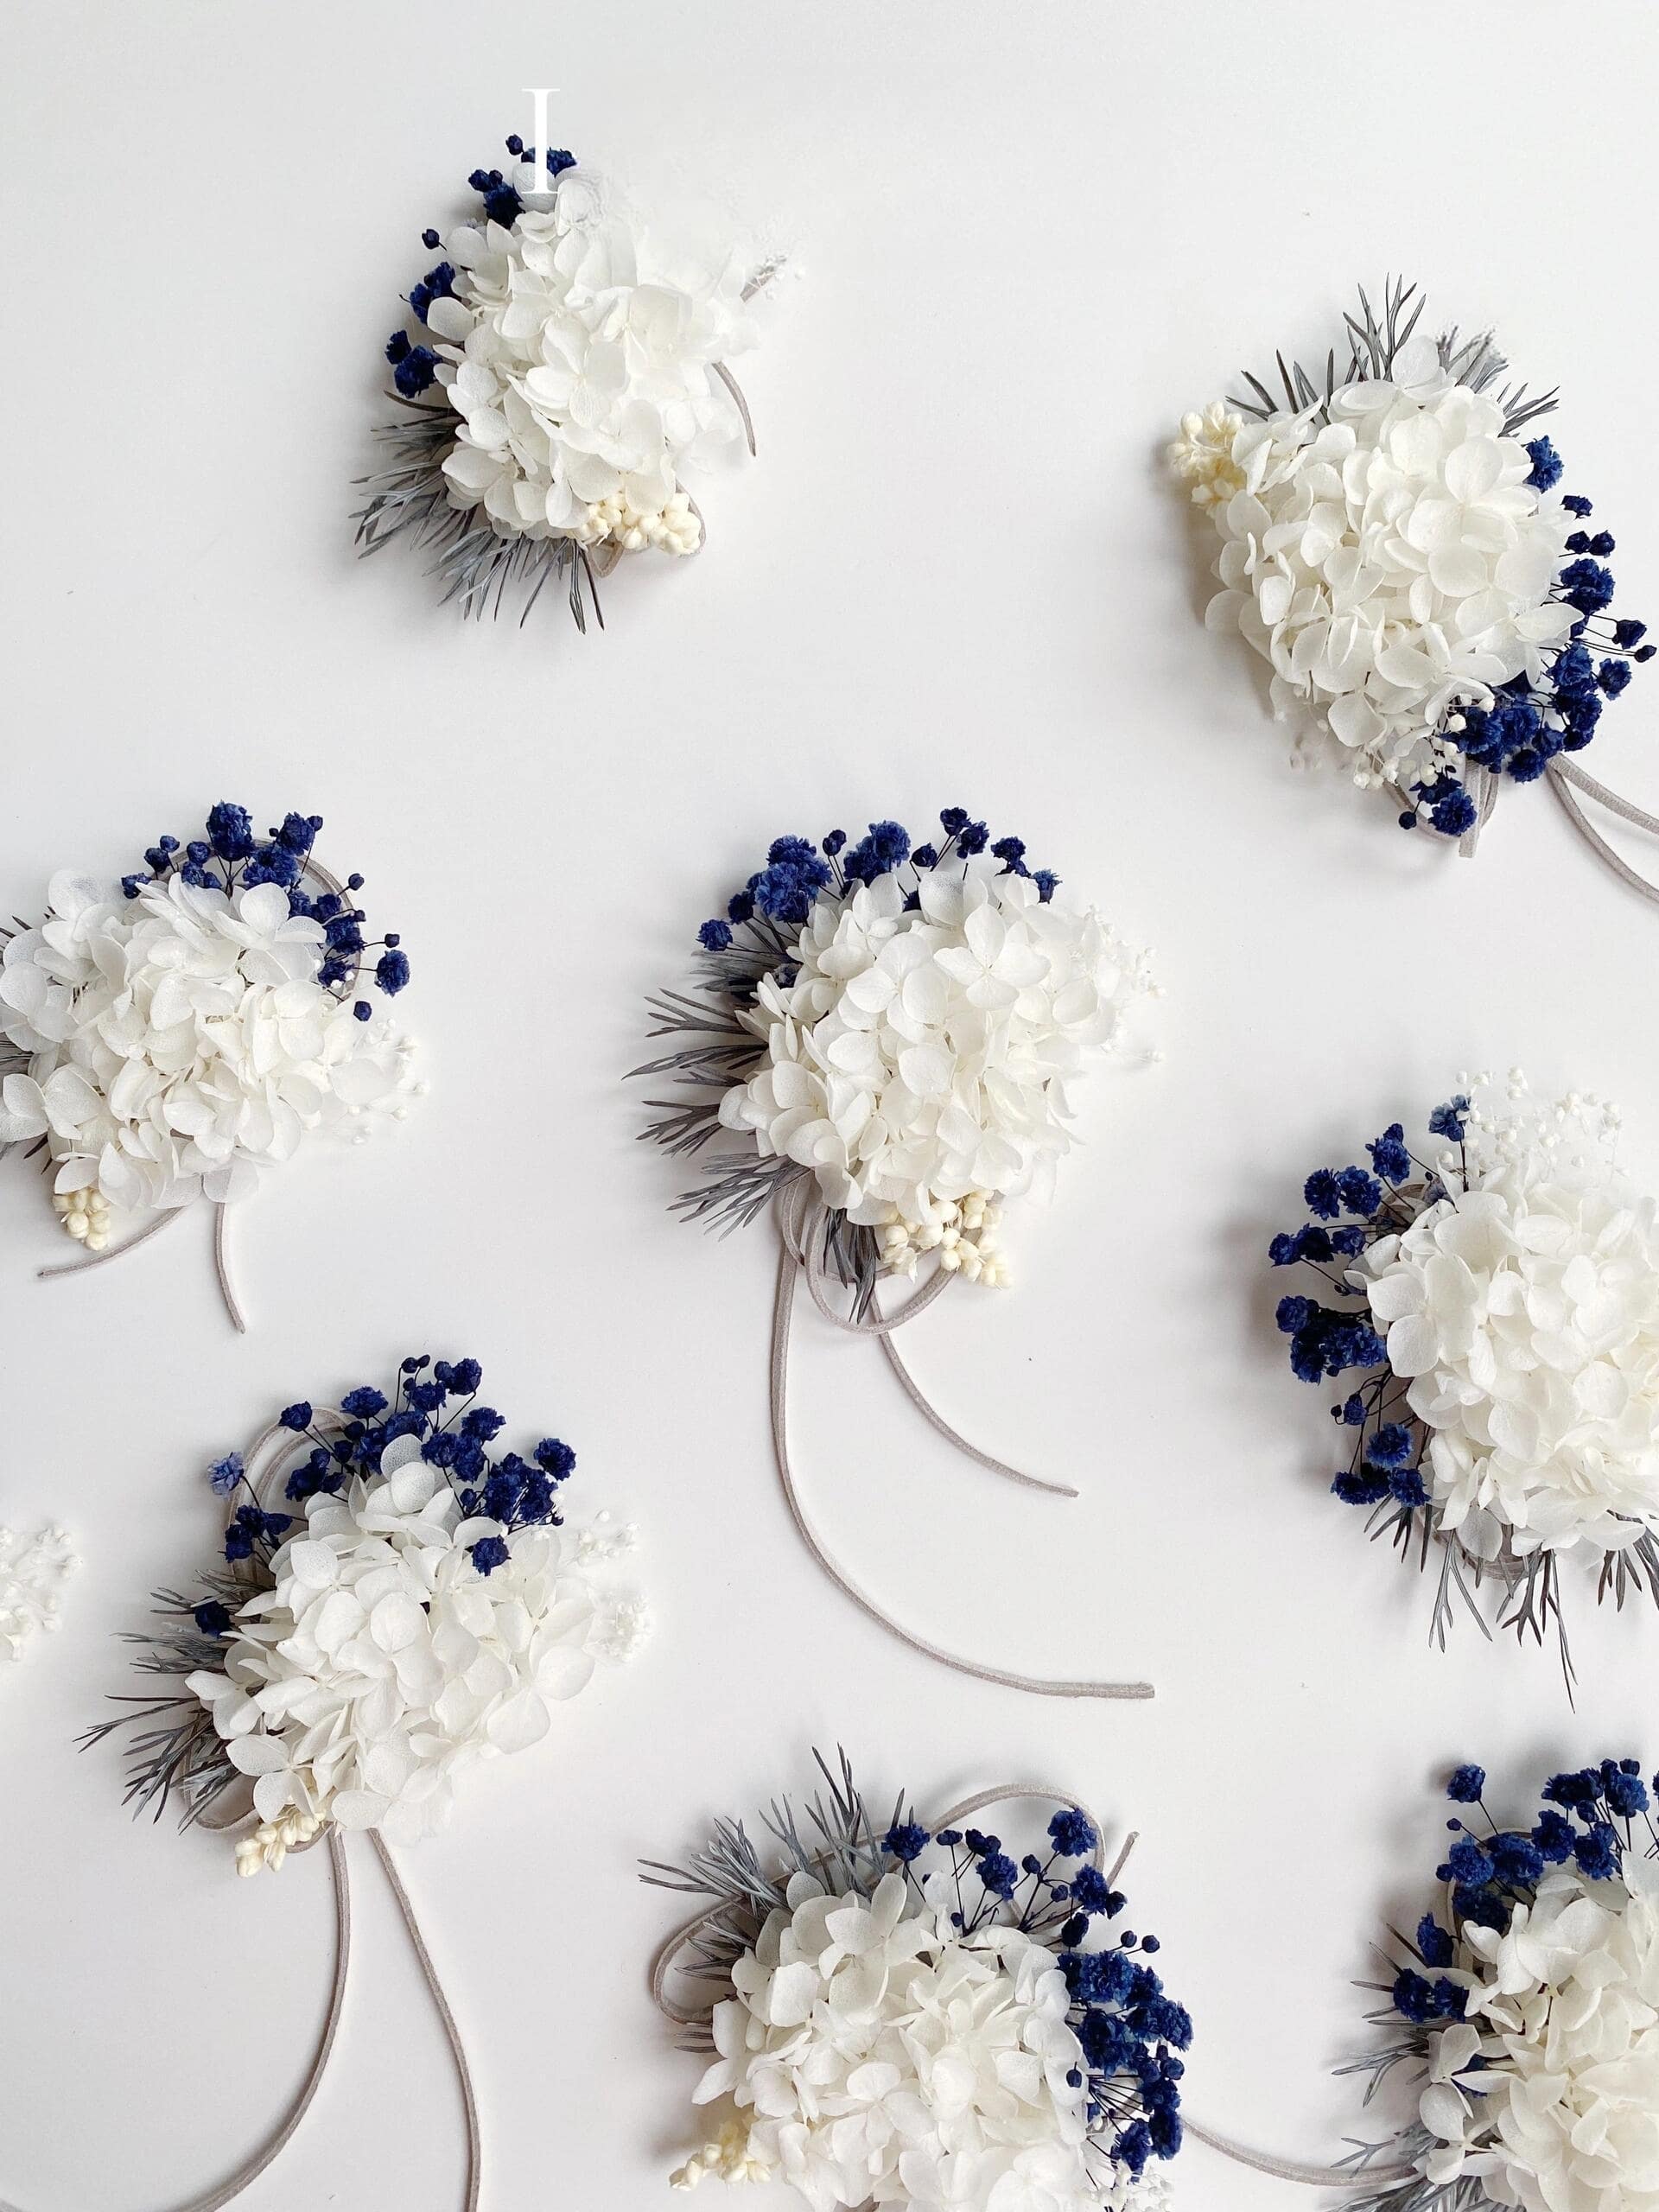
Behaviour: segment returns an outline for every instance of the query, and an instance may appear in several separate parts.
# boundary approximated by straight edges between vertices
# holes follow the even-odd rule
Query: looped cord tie
[[[1640,830],[1659,836],[1659,817],[1640,809],[1587,773],[1576,761],[1559,754],[1547,764],[1546,780],[1561,809],[1597,858],[1615,877],[1649,902],[1659,904],[1659,888],[1618,854],[1592,823],[1576,794],[1580,793]],[[1471,762],[1465,771],[1465,785],[1478,809],[1478,819],[1459,841],[1459,852],[1464,858],[1475,855],[1482,831],[1494,811],[1502,780],[1486,767]]]
[[[168,2212],[219,2212],[248,2189],[270,2166],[297,2131],[321,2086],[333,2054],[349,1979],[353,1923],[349,1872],[344,1839],[332,1822],[309,1842],[294,1847],[288,1856],[300,1856],[326,1840],[332,1879],[335,1926],[333,1972],[326,2016],[304,2082],[280,2126],[224,2183],[175,2207]],[[482,2145],[474,2084],[462,2038],[404,1885],[378,1830],[371,1832],[372,1845],[387,1880],[442,2027],[461,2096],[467,2142],[467,2174],[463,2212],[477,2212],[482,2177]],[[294,1434],[275,1421],[260,1433],[245,1454],[245,1475],[256,1495],[279,1473]],[[232,1809],[208,1810],[193,1824],[226,1834],[253,1817],[241,1799]],[[345,1427],[345,1416],[336,1408],[318,1408],[312,1425],[325,1433]],[[0,2212],[20,2212],[10,2202],[0,2199]],[[270,1465],[259,1465],[269,1452]]]
[[[129,1237],[101,1251],[40,1268],[36,1274],[41,1281],[77,1275],[133,1252],[181,1216],[187,1208],[176,1206],[157,1213],[155,1217]],[[229,1319],[238,1333],[246,1334],[246,1322],[232,1283],[228,1259],[226,1218],[229,1202],[209,1201],[214,1216],[213,1256],[216,1281]]]
[[[819,1309],[832,1324],[850,1332],[877,1337],[887,1346],[892,1332],[933,1303],[952,1279],[942,1270],[892,1315],[872,1314],[861,1319],[839,1313],[827,1297],[823,1250],[825,1211],[802,1179],[785,1190],[779,1207],[780,1244],[772,1337],[770,1408],[775,1461],[786,1504],[804,1544],[828,1578],[868,1618],[903,1645],[971,1678],[1033,1694],[1071,1699],[1146,1700],[1154,1695],[1150,1683],[1058,1680],[1027,1676],[960,1657],[906,1629],[843,1571],[808,1519],[796,1487],[788,1450],[787,1416],[789,1349],[797,1281],[804,1274]],[[958,1437],[927,1405],[906,1370],[897,1369],[910,1394],[936,1428],[977,1463],[1034,1487],[1046,1487],[982,1453]]]
[[[1587,774],[1576,762],[1559,756],[1549,762],[1547,772],[1551,789],[1573,824],[1604,865],[1618,879],[1649,902],[1659,904],[1659,889],[1613,849],[1590,822],[1575,794],[1575,788],[1592,801],[1643,831],[1659,835],[1659,818],[1635,806]]]

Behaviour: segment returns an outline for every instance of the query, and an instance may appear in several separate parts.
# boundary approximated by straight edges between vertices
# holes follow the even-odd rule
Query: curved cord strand
[[[786,1503],[803,1541],[828,1578],[870,1619],[906,1646],[971,1678],[1034,1694],[1071,1699],[1145,1700],[1154,1694],[1150,1683],[1053,1680],[1028,1677],[964,1659],[907,1630],[844,1573],[817,1535],[800,1503],[790,1463],[787,1437],[788,1352],[798,1265],[785,1240],[779,1251],[771,1354],[771,1420],[775,1459]]]
[[[464,2212],[477,2212],[482,2175],[482,2149],[474,2085],[460,2031],[426,1945],[411,1904],[385,1840],[378,1829],[372,1832],[372,1845],[391,1890],[446,2034],[463,2103],[467,2148],[467,2190]]]
[[[348,1872],[343,1843],[336,1830],[330,1829],[327,1840],[334,1903],[335,1934],[334,1972],[326,2018],[304,2082],[278,2129],[225,2182],[173,2209],[170,2212],[217,2212],[245,2192],[271,2164],[296,2133],[322,2082],[334,2048],[346,1989],[351,1951],[352,1918]],[[11,2203],[0,2201],[0,2212],[19,2212]]]
[[[1638,809],[1586,773],[1576,763],[1558,757],[1548,764],[1548,775],[1551,789],[1574,827],[1608,870],[1648,901],[1659,904],[1659,887],[1640,874],[1605,840],[1590,821],[1574,794],[1574,786],[1592,800],[1640,829],[1659,834],[1659,818]]]

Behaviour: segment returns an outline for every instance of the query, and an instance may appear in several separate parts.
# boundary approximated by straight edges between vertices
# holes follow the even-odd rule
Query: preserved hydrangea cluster
[[[1431,1912],[1422,1919],[1391,1992],[1397,2039],[1365,2063],[1378,2076],[1397,2067],[1419,2089],[1418,2114],[1393,2145],[1421,2178],[1370,2196],[1353,2212],[1469,2212],[1482,2203],[1541,2212],[1656,2212],[1659,2201],[1659,1840],[1639,1762],[1627,1758],[1551,1778],[1537,1821],[1530,1828],[1499,1829],[1484,1808],[1485,1776],[1478,1766],[1459,1769],[1448,1792],[1463,1814],[1450,1823],[1456,1837],[1436,1878],[1449,1886],[1448,1926]]]
[[[1466,787],[1470,766],[1520,782],[1535,780],[1556,755],[1581,750],[1592,738],[1605,702],[1626,688],[1633,663],[1652,657],[1641,621],[1611,620],[1612,537],[1577,526],[1592,511],[1589,499],[1557,492],[1563,467],[1548,437],[1523,442],[1515,432],[1550,404],[1491,389],[1503,367],[1487,340],[1412,339],[1421,306],[1404,317],[1411,288],[1389,289],[1387,324],[1349,320],[1353,351],[1345,383],[1285,371],[1286,405],[1251,378],[1262,404],[1223,404],[1186,416],[1170,460],[1215,523],[1223,543],[1209,626],[1238,631],[1271,665],[1274,711],[1295,727],[1299,750],[1333,741],[1363,787],[1390,787],[1406,799],[1401,823],[1458,836],[1477,825],[1480,811]]]
[[[360,989],[393,996],[409,982],[410,963],[395,932],[371,944],[354,898],[360,875],[339,887],[312,857],[321,817],[292,815],[260,841],[245,809],[226,802],[212,809],[203,837],[186,844],[165,836],[145,855],[146,870],[109,884],[65,873],[53,877],[45,921],[5,938],[0,969],[0,1144],[43,1144],[52,1173],[55,1207],[69,1234],[96,1251],[108,1242],[111,1209],[137,1212],[176,1208],[200,1196],[221,1203],[244,1192],[264,1162],[289,1159],[310,1130],[349,1122],[372,1107],[402,1113],[410,1057]]]
[[[0,1527],[0,1659],[21,1662],[37,1633],[55,1630],[60,1624],[62,1586],[80,1565],[68,1535],[60,1528],[48,1527],[28,1540],[5,1527]]]
[[[440,257],[407,296],[418,335],[399,327],[385,347],[398,397],[429,419],[387,428],[398,455],[360,519],[365,550],[407,525],[461,560],[448,579],[464,605],[476,606],[489,581],[546,576],[548,555],[531,563],[531,547],[551,548],[551,566],[573,568],[577,551],[632,552],[652,547],[678,556],[697,551],[702,520],[681,483],[681,472],[706,461],[747,428],[747,412],[724,365],[760,339],[751,301],[776,271],[741,244],[707,235],[666,236],[606,201],[563,150],[549,149],[542,160],[515,135],[506,141],[512,166],[472,173],[483,214],[423,242]],[[477,526],[518,548],[518,569],[495,556],[480,570],[468,534]]]
[[[1129,1011],[1151,991],[1147,957],[1128,947],[1097,912],[1057,899],[1058,878],[1028,865],[1021,839],[991,839],[985,826],[957,807],[941,813],[942,836],[918,845],[900,823],[879,822],[855,844],[837,830],[817,846],[799,836],[776,840],[765,866],[700,932],[716,1016],[695,1001],[659,999],[660,1033],[709,1030],[712,1041],[671,1055],[641,1072],[674,1072],[717,1091],[649,1132],[677,1150],[694,1150],[722,1130],[753,1140],[749,1172],[734,1171],[729,1153],[711,1162],[709,1187],[683,1201],[690,1212],[747,1218],[780,1185],[810,1174],[841,1236],[866,1234],[872,1265],[908,1273],[924,1251],[984,1282],[1006,1279],[995,1236],[1001,1200],[1046,1184],[1070,1141],[1072,1085],[1093,1057],[1122,1046]]]
[[[289,1437],[283,1511],[269,1509],[234,1452],[209,1470],[214,1491],[232,1501],[222,1571],[194,1605],[162,1594],[167,1630],[152,1638],[150,1672],[181,1675],[185,1719],[137,1745],[131,1792],[146,1804],[188,1784],[191,1815],[245,1777],[259,1826],[237,1847],[239,1872],[274,1866],[328,1823],[408,1841],[430,1833],[446,1817],[457,1775],[475,1759],[524,1749],[548,1732],[550,1705],[582,1689],[599,1660],[628,1657],[644,1637],[647,1618],[637,1596],[608,1589],[596,1570],[632,1548],[633,1529],[566,1526],[562,1500],[576,1455],[557,1438],[543,1438],[529,1458],[489,1450],[505,1425],[500,1413],[478,1401],[478,1362],[404,1361],[392,1396],[370,1386],[348,1393],[337,1413],[291,1405],[278,1425]]]
[[[746,1865],[751,1911],[776,1897],[749,1939],[733,1934],[709,2025],[716,2055],[695,2094],[709,2109],[709,2139],[674,2178],[686,2187],[705,2177],[786,2180],[819,2212],[867,2204],[962,2208],[960,2212],[1147,2212],[1163,2198],[1151,2175],[1180,2147],[1179,2086],[1192,2024],[1147,1961],[1157,1941],[1124,1933],[1108,1948],[1096,1940],[1125,1908],[1097,1868],[1097,1835],[1085,1814],[1066,1809],[1049,1822],[1047,1853],[1014,1860],[994,1834],[928,1829],[899,1814],[880,1843],[868,1829],[812,1854],[798,1843],[787,1805],[774,1810],[797,1863],[775,1880]],[[716,1842],[683,1885],[721,1891],[724,1860]]]
[[[1273,1264],[1313,1267],[1327,1286],[1319,1297],[1289,1295],[1277,1308],[1295,1373],[1312,1383],[1358,1373],[1332,1415],[1352,1441],[1334,1493],[1392,1522],[1403,1546],[1418,1516],[1463,1566],[1490,1567],[1521,1601],[1554,1599],[1555,1561],[1577,1549],[1593,1554],[1604,1593],[1655,1586],[1659,1527],[1659,1224],[1653,1199],[1635,1191],[1612,1157],[1619,1116],[1601,1100],[1575,1094],[1550,1106],[1532,1100],[1518,1070],[1500,1097],[1485,1076],[1437,1110],[1429,1124],[1441,1147],[1420,1160],[1395,1123],[1368,1148],[1371,1166],[1317,1171],[1303,1192],[1313,1219],[1272,1241]]]

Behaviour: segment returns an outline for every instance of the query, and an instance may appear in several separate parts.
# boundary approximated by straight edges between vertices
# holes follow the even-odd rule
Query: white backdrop
[[[1334,2155],[1356,2107],[1329,2069],[1363,2044],[1369,1940],[1417,1899],[1440,1841],[1440,1775],[1465,1757],[1513,1779],[1628,1747],[1650,1762],[1658,1622],[1576,1606],[1577,1719],[1549,1655],[1484,1646],[1465,1622],[1443,1659],[1426,1648],[1430,1588],[1365,1549],[1359,1519],[1328,1500],[1326,1401],[1287,1374],[1262,1251],[1313,1166],[1443,1097],[1459,1067],[1493,1064],[1622,1099],[1632,1165],[1659,1179],[1653,914],[1594,868],[1541,791],[1505,804],[1475,864],[1393,830],[1381,801],[1291,775],[1243,649],[1202,632],[1199,541],[1160,465],[1175,418],[1281,344],[1321,350],[1353,283],[1404,266],[1448,321],[1494,321],[1520,371],[1567,394],[1553,434],[1620,546],[1621,611],[1659,613],[1648,207],[1659,69],[1645,7],[1205,5],[691,6],[124,5],[98,0],[17,20],[2,139],[10,245],[7,652],[10,720],[0,906],[34,914],[55,866],[116,870],[221,798],[324,814],[326,858],[365,871],[372,917],[404,932],[431,1097],[366,1153],[316,1152],[243,1209],[235,1237],[252,1334],[235,1339],[212,1295],[205,1221],[79,1284],[35,1281],[63,1247],[29,1171],[0,1173],[5,1435],[0,1522],[67,1522],[86,1555],[63,1633],[0,1686],[0,2193],[35,2212],[145,2212],[226,2171],[289,2094],[327,1974],[323,1862],[239,1885],[223,1843],[128,1822],[115,1758],[70,1741],[128,1676],[116,1634],[213,1547],[218,1511],[198,1471],[289,1401],[381,1377],[404,1351],[476,1354],[516,1431],[573,1440],[587,1495],[639,1518],[656,1640],[561,1715],[553,1741],[475,1777],[452,1828],[405,1867],[476,2058],[491,2154],[486,2212],[582,2203],[648,2212],[690,2142],[695,2062],[671,2050],[642,1976],[673,1906],[632,1869],[806,1774],[809,1746],[845,1741],[879,1798],[905,1780],[930,1804],[1003,1776],[1058,1776],[1142,1839],[1128,1887],[1198,2024],[1189,2108],[1294,2154]],[[1159,956],[1165,1065],[1094,1080],[1057,1206],[1014,1224],[1015,1289],[954,1296],[914,1330],[912,1364],[970,1433],[1085,1490],[1072,1506],[1015,1492],[955,1460],[911,1415],[872,1347],[804,1335],[796,1423],[802,1483],[842,1556],[919,1630],[1018,1669],[1152,1675],[1156,1703],[1078,1707],[977,1687],[895,1649],[817,1577],[785,1522],[765,1434],[769,1235],[709,1241],[669,1218],[672,1168],[635,1141],[644,992],[683,975],[692,931],[776,836],[960,803],[1014,832]],[[524,85],[555,84],[557,137],[639,193],[712,192],[799,260],[762,353],[743,365],[762,452],[705,486],[706,557],[639,561],[607,592],[607,633],[576,638],[549,594],[528,627],[461,628],[404,553],[355,566],[346,516],[382,404],[379,346],[469,170],[528,124]],[[439,2037],[369,1869],[340,2055],[310,2121],[246,2212],[446,2212],[460,2200],[458,2120]],[[1655,805],[1653,675],[1609,716],[1593,766]],[[1265,2212],[1287,2192],[1192,2146],[1179,2168],[1183,2205]]]

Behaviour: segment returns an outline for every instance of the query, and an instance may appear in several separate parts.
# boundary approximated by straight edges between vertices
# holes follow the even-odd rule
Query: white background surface
[[[1440,1840],[1440,1775],[1465,1756],[1513,1780],[1627,1747],[1654,1761],[1655,1620],[1599,1618],[1576,1585],[1577,1719],[1548,1654],[1426,1642],[1430,1588],[1365,1548],[1359,1520],[1328,1500],[1326,1403],[1285,1368],[1262,1248],[1296,1215],[1300,1179],[1487,1063],[1620,1097],[1632,1165],[1659,1179],[1653,914],[1594,868],[1541,791],[1505,804],[1475,865],[1394,830],[1382,802],[1291,776],[1245,653],[1199,629],[1201,543],[1159,465],[1175,417],[1281,345],[1321,353],[1354,282],[1406,266],[1447,321],[1495,321],[1520,372],[1567,395],[1552,432],[1620,545],[1621,610],[1659,612],[1649,276],[1655,35],[1645,7],[1187,5],[537,7],[99,5],[16,22],[1,139],[10,258],[6,778],[0,905],[33,915],[57,865],[118,871],[221,797],[325,815],[324,857],[366,874],[371,918],[404,932],[433,1093],[419,1116],[363,1154],[321,1149],[265,1186],[235,1226],[251,1336],[233,1338],[212,1295],[206,1219],[84,1283],[35,1283],[63,1247],[30,1171],[0,1174],[0,1521],[67,1522],[86,1554],[65,1631],[0,1688],[0,2192],[35,2212],[145,2212],[212,2183],[288,2096],[327,1975],[322,1860],[238,1885],[225,1844],[128,1822],[115,1758],[70,1745],[127,1671],[115,1634],[213,1548],[219,1515],[198,1471],[301,1393],[322,1402],[415,1349],[477,1356],[516,1433],[575,1440],[586,1493],[639,1519],[657,1640],[562,1714],[552,1741],[476,1776],[451,1830],[405,1867],[476,2060],[490,2147],[486,2212],[661,2208],[696,2077],[647,2004],[643,1967],[675,1902],[635,1884],[634,1858],[687,1849],[709,1818],[806,1779],[810,1745],[845,1741],[878,1799],[906,1780],[927,1807],[1001,1777],[1058,1777],[1143,1838],[1128,1887],[1198,2025],[1189,2108],[1294,2154],[1332,2155],[1356,2110],[1329,2068],[1360,2046],[1370,1937],[1418,1904]],[[954,801],[989,817],[1160,954],[1165,1065],[1095,1080],[1056,1207],[1014,1225],[1015,1290],[949,1299],[906,1346],[922,1379],[970,1433],[1086,1490],[1071,1506],[1000,1487],[926,1435],[869,1347],[803,1333],[795,1429],[802,1484],[842,1557],[918,1629],[1016,1669],[1151,1675],[1155,1704],[1067,1707],[970,1685],[891,1646],[815,1575],[785,1520],[765,1436],[769,1234],[715,1243],[670,1220],[673,1169],[634,1141],[644,992],[683,976],[691,934],[779,833],[928,816]],[[527,108],[527,84],[556,84],[558,139],[652,197],[709,188],[800,260],[762,353],[744,364],[762,455],[699,488],[712,543],[695,563],[640,559],[607,593],[607,633],[576,638],[549,594],[528,628],[461,629],[402,552],[358,569],[347,525],[397,301]],[[307,2126],[247,2212],[448,2212],[460,2199],[459,2118],[437,2032],[366,1864],[358,1968],[336,2066]],[[1652,674],[1609,717],[1592,766],[1654,805]],[[1190,2212],[1265,2212],[1287,2192],[1192,2147],[1178,2171]]]

